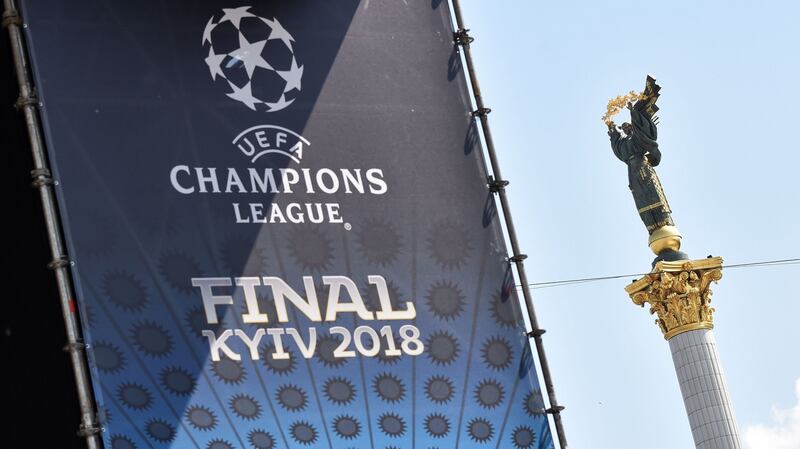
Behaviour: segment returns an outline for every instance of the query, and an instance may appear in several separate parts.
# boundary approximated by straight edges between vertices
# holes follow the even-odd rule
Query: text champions
[[[389,190],[382,169],[342,169],[336,170],[325,168],[314,170],[307,168],[296,169],[290,168],[249,168],[245,169],[206,167],[191,167],[187,165],[175,165],[170,171],[170,183],[174,190],[182,195],[203,194],[290,194],[297,193],[331,195],[351,194],[355,195],[360,194],[383,195]],[[317,202],[280,204],[276,201],[268,202],[231,202],[235,223],[343,223],[338,202]]]

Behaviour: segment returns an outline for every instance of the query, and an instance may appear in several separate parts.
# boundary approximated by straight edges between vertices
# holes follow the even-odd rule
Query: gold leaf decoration
[[[602,118],[603,122],[608,126],[612,126],[614,123],[612,119],[617,114],[630,102],[631,102],[647,98],[643,93],[638,93],[632,90],[627,95],[621,95],[609,100],[606,113]]]

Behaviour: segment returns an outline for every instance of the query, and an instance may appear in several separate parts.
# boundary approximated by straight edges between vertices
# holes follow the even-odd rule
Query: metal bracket
[[[87,345],[81,341],[77,341],[75,342],[71,342],[65,345],[62,349],[65,352],[71,352],[84,351],[87,349],[88,345]]]
[[[565,409],[565,406],[554,405],[544,411],[549,414],[554,414],[552,415],[558,414]]]
[[[28,96],[19,96],[14,105],[16,109],[20,110],[28,106],[38,106],[40,103],[38,97],[34,94]]]
[[[518,263],[523,261],[529,257],[525,254],[518,254],[508,258],[509,262],[513,262]]]
[[[22,22],[21,18],[16,10],[6,10],[2,15],[2,24],[3,28],[6,28],[13,24],[14,25],[21,26]]]
[[[45,168],[37,169],[30,171],[32,179],[33,177],[32,185],[37,188],[46,185],[50,185],[54,183],[51,174],[49,170]]]
[[[490,108],[482,107],[476,110],[471,112],[472,117],[486,117],[492,111]]]
[[[546,329],[534,329],[527,333],[526,335],[530,338],[538,337],[546,333]]]
[[[103,428],[95,425],[95,423],[93,423],[88,427],[83,424],[81,424],[79,429],[77,433],[78,436],[85,437],[98,434],[102,432]]]
[[[498,193],[505,190],[503,189],[510,184],[510,182],[506,180],[495,180],[493,176],[489,175],[487,183],[491,193]]]
[[[53,270],[70,266],[71,265],[71,261],[66,257],[62,256],[61,258],[55,259],[48,263],[47,267]]]
[[[469,29],[460,28],[460,29],[453,33],[454,42],[458,45],[464,46],[468,46],[468,45],[475,40],[468,33]]]

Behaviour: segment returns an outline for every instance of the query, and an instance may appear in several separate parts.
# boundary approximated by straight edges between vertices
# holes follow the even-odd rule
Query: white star
[[[208,66],[213,80],[217,80],[216,79],[217,74],[223,78],[227,78],[226,77],[222,70],[221,64],[226,55],[222,54],[218,55],[213,53],[213,47],[209,49],[209,54],[205,61]]]
[[[268,112],[274,112],[285,108],[293,103],[294,99],[287,101],[284,94],[282,94],[279,100],[274,103],[264,102],[268,108]]]
[[[231,98],[241,102],[248,106],[251,110],[256,110],[255,104],[261,101],[252,96],[251,83],[249,82],[244,86],[240,89],[234,84],[229,81],[229,84],[233,92],[226,94]]]
[[[282,40],[287,47],[291,50],[293,49],[292,42],[294,42],[294,38],[287,32],[278,21],[277,19],[271,20],[263,18],[261,19],[271,27],[271,32],[267,40],[271,40],[278,39]]]
[[[241,47],[228,55],[239,60],[244,64],[248,77],[251,77],[256,67],[261,67],[270,70],[274,70],[261,55],[263,49],[267,41],[267,40],[250,43],[247,41],[243,34],[239,33],[239,47]]]
[[[301,80],[303,73],[303,66],[298,66],[295,58],[293,56],[292,63],[292,67],[287,71],[276,71],[277,74],[286,81],[286,85],[283,92],[288,92],[294,89],[301,90]]]
[[[203,33],[203,39],[202,44],[204,45],[207,41],[211,43],[211,34],[212,30],[216,27],[217,24],[213,23],[213,16],[212,16],[206,26]]]
[[[245,17],[256,17],[255,15],[247,11],[251,6],[242,6],[244,7],[232,8],[223,8],[224,14],[219,23],[229,21],[239,30],[241,19]]]

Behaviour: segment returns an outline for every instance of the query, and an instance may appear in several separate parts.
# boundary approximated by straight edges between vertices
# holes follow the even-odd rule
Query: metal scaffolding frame
[[[99,435],[102,430],[97,424],[95,407],[89,377],[85,352],[86,346],[81,337],[81,333],[69,270],[71,263],[67,255],[61,234],[61,225],[57,210],[53,188],[54,182],[50,172],[45,150],[38,110],[41,105],[32,84],[30,68],[23,40],[22,29],[24,25],[13,0],[4,0],[4,10],[2,16],[2,26],[7,28],[10,39],[14,66],[17,76],[19,96],[15,105],[24,115],[35,168],[31,172],[32,184],[40,193],[52,259],[48,267],[54,271],[67,335],[67,343],[63,350],[69,353],[74,374],[79,400],[81,419],[78,435],[85,438],[89,449],[100,449],[102,445]]]
[[[521,253],[505,189],[509,182],[502,177],[488,121],[488,114],[492,111],[485,106],[479,85],[475,74],[475,70],[470,48],[470,43],[474,40],[465,28],[459,0],[452,0],[453,11],[455,16],[457,29],[454,33],[454,43],[463,47],[463,54],[476,108],[471,115],[480,120],[483,135],[490,162],[492,174],[487,181],[490,191],[498,195],[501,205],[513,256],[508,259],[515,264],[527,310],[531,331],[527,333],[528,337],[533,339],[540,364],[550,406],[545,410],[548,414],[552,415],[561,449],[568,449],[567,443],[560,412],[565,409],[557,401],[549,366],[544,349],[542,339],[545,330],[540,328],[533,305],[531,292],[524,266],[524,260],[528,257]]]

